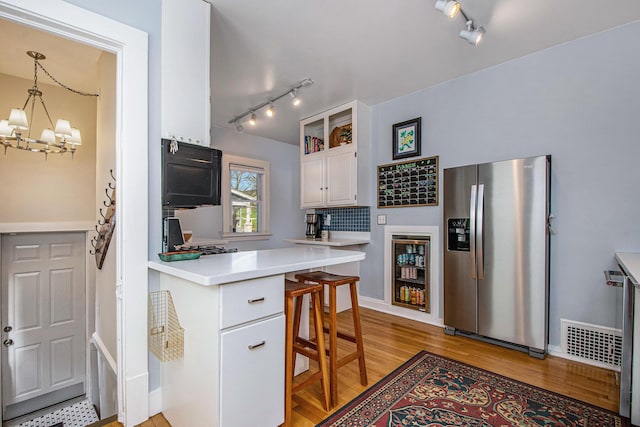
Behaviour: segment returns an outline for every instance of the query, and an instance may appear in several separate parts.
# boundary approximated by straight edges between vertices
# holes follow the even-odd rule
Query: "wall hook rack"
[[[98,212],[101,218],[97,218],[97,225],[94,226],[98,236],[92,237],[91,244],[94,249],[89,251],[91,255],[95,257],[97,267],[101,270],[115,227],[116,192],[115,178],[112,168],[109,171],[112,181],[108,183],[105,193],[107,200],[103,201],[104,208],[100,208]],[[106,208],[105,212],[102,211]]]

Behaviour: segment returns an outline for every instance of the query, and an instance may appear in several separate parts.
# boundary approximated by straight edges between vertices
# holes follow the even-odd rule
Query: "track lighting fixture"
[[[468,41],[468,42],[476,47],[481,40],[485,31],[482,26],[474,27],[473,20],[468,20],[466,23],[466,30],[462,30],[459,34],[460,37]]]
[[[483,37],[485,30],[483,26],[475,26],[473,21],[463,10],[461,6],[457,1],[451,0],[436,0],[435,8],[450,18],[454,17],[459,13],[465,21],[466,28],[459,32],[459,36],[475,46],[479,44]]]
[[[275,110],[273,104],[270,104],[267,110],[266,111],[266,115],[269,117],[273,117],[275,114]]]
[[[307,78],[297,83],[294,87],[293,87],[285,92],[275,97],[274,97],[263,103],[255,106],[243,113],[228,121],[229,124],[235,124],[237,130],[241,133],[244,129],[242,123],[248,116],[249,118],[248,123],[253,126],[256,124],[256,112],[261,109],[268,106],[267,110],[265,112],[267,116],[272,117],[275,115],[275,110],[274,103],[280,99],[288,95],[291,97],[291,101],[294,106],[300,105],[300,98],[298,97],[298,93],[301,88],[312,85],[314,82],[311,78]]]
[[[436,9],[440,11],[446,16],[452,20],[459,12],[461,7],[459,1],[449,0],[437,0],[435,6]]]
[[[290,92],[289,93],[292,99],[291,102],[293,106],[298,106],[301,102],[300,98],[297,95],[297,89],[294,89]]]

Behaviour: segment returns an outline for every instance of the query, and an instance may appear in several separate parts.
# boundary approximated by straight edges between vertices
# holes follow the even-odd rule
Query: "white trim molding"
[[[440,311],[441,304],[440,267],[440,255],[441,251],[440,240],[440,230],[438,226],[407,225],[386,225],[384,229],[384,301],[368,298],[361,300],[361,305],[380,311],[438,326],[443,326],[443,320]],[[392,235],[406,235],[424,237],[430,237],[430,297],[431,307],[429,313],[422,312],[393,305],[391,301],[392,265],[391,255],[392,251]]]

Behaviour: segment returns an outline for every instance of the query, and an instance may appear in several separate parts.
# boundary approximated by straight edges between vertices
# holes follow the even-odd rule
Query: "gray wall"
[[[237,131],[214,126],[212,134],[212,147],[222,150],[223,154],[229,154],[263,160],[270,162],[270,196],[271,238],[267,240],[240,242],[231,242],[225,247],[234,247],[240,250],[250,250],[291,246],[283,242],[284,238],[300,236],[305,231],[304,212],[299,209],[299,147],[269,139],[236,132]],[[218,206],[197,208],[192,210],[177,211],[176,216],[180,218],[183,229],[193,230],[194,236],[220,239],[220,230],[222,230],[222,207]]]
[[[422,156],[439,155],[441,168],[520,157],[552,154],[552,209],[556,233],[551,240],[550,321],[550,345],[560,345],[560,318],[616,327],[617,292],[603,284],[603,270],[615,267],[614,251],[640,251],[640,232],[637,166],[640,156],[640,87],[638,80],[640,65],[636,42],[640,37],[640,21],[619,28],[558,46],[374,106],[372,110],[373,165],[371,171],[375,184],[375,164],[391,163],[391,129],[393,124],[416,117],[422,117]],[[383,226],[375,225],[376,214],[387,214],[387,224],[441,225],[442,207],[376,209],[374,201],[372,208],[372,241],[362,271],[361,293],[372,298],[383,299]]]

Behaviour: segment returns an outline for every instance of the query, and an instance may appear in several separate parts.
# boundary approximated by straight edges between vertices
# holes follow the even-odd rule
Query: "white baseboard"
[[[156,389],[149,392],[149,418],[161,412],[162,412],[162,391],[161,387]]]
[[[125,400],[126,414],[126,420],[122,420],[122,414],[118,414],[118,421],[127,426],[136,426],[148,420],[149,416],[149,394],[148,389],[149,377],[147,372],[133,377],[126,378],[126,384],[127,396],[123,399],[120,396],[120,400]]]
[[[363,307],[385,313],[390,314],[409,319],[414,320],[444,328],[443,319],[432,320],[427,317],[426,318],[424,313],[418,311],[405,309],[387,304],[382,300],[359,295],[359,305]],[[547,352],[549,355],[583,363],[587,363],[584,360],[574,357],[563,352],[560,346],[548,345]]]
[[[442,318],[435,319],[431,318],[429,314],[421,311],[408,309],[388,304],[382,300],[358,295],[358,301],[360,306],[381,312],[432,325],[439,327],[444,327]]]

